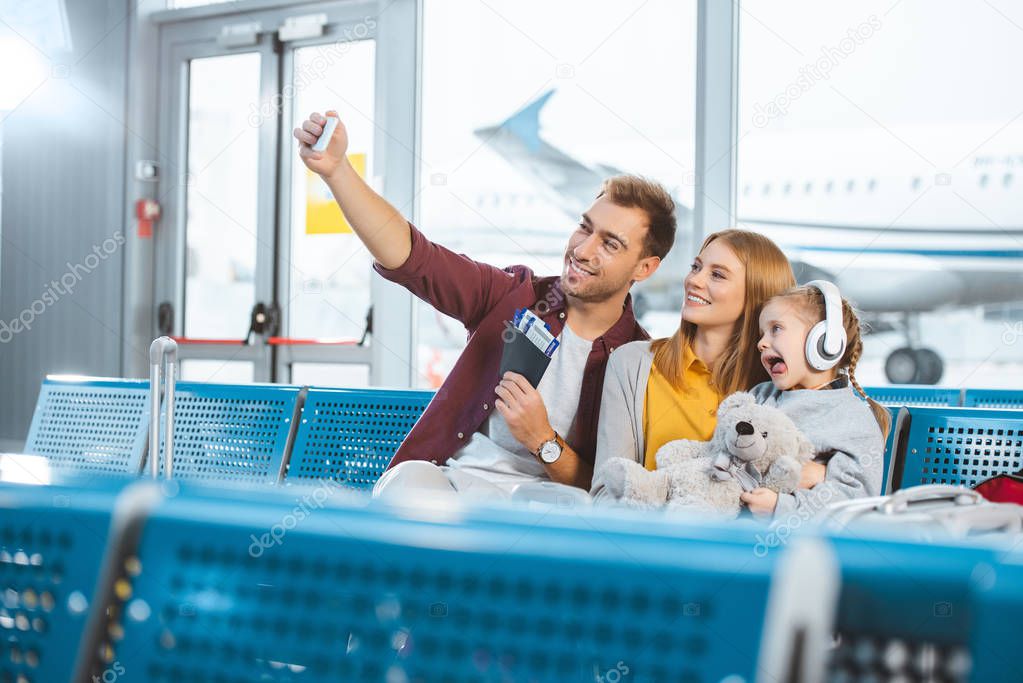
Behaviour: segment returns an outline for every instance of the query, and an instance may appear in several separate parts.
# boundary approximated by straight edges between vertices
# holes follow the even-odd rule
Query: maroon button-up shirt
[[[565,322],[565,300],[558,277],[537,277],[528,267],[517,265],[502,269],[476,261],[431,242],[411,224],[412,251],[404,264],[392,271],[374,263],[375,270],[386,279],[404,287],[439,311],[462,322],[468,331],[467,345],[444,383],[394,455],[389,467],[408,460],[432,460],[442,465],[466,443],[493,411],[503,347],[504,322],[511,320],[516,310],[528,307],[549,325],[553,334],[560,335]],[[577,412],[569,434],[561,436],[580,457],[592,464],[595,456],[597,425],[606,364],[611,351],[627,342],[649,338],[633,315],[630,295],[617,322],[601,336],[594,340],[586,363]]]

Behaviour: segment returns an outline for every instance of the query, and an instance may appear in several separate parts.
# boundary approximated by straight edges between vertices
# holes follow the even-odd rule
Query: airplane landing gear
[[[929,348],[921,348],[919,344],[919,317],[908,313],[903,316],[903,328],[906,338],[906,346],[894,350],[887,358],[885,364],[885,373],[888,381],[894,384],[912,384],[933,385],[939,382],[943,374],[943,360],[937,352]]]
[[[885,364],[885,373],[888,381],[894,384],[912,384],[933,385],[939,382],[943,374],[943,361],[938,353],[931,349],[902,347],[895,350],[887,358]]]

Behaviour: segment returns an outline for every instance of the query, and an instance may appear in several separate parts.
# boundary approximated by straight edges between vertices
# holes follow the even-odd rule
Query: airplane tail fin
[[[538,151],[541,145],[539,117],[540,113],[550,98],[556,90],[552,88],[513,114],[504,121],[496,126],[478,129],[473,133],[479,137],[489,137],[488,133],[492,133],[502,129],[510,133],[523,142],[530,151]]]

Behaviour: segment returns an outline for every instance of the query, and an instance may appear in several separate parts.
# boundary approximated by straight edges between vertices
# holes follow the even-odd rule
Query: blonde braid
[[[863,349],[861,325],[855,310],[847,300],[843,299],[842,305],[843,311],[843,322],[846,329],[848,344],[848,349],[845,360],[845,371],[851,385],[867,402],[881,430],[883,439],[887,439],[891,426],[891,416],[888,409],[870,398],[856,379],[855,372],[858,363],[862,357]]]
[[[857,337],[848,361],[848,366],[846,369],[846,373],[849,379],[850,383],[859,394],[865,399],[869,398],[855,377],[855,370],[858,363],[862,356],[862,340]]]

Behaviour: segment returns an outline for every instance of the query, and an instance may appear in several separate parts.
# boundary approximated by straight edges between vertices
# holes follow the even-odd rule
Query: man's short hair
[[[661,184],[637,175],[620,175],[605,179],[597,198],[605,196],[614,204],[626,208],[639,208],[647,215],[648,231],[644,241],[644,256],[656,256],[663,259],[673,246],[676,232],[675,203],[668,192]]]

